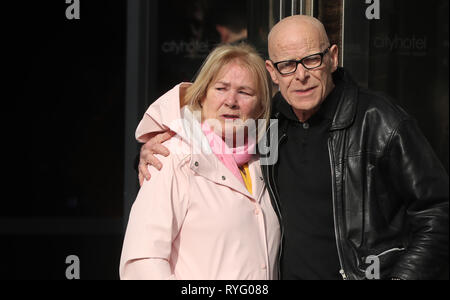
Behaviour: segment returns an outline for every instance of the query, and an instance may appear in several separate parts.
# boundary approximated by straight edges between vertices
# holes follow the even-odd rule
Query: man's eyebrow
[[[288,58],[290,59],[286,59],[275,61],[275,63],[281,62],[285,62],[296,61],[299,59],[293,58]]]

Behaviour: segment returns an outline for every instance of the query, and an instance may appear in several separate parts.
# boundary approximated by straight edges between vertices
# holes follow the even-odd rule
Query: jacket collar
[[[265,186],[264,179],[262,175],[259,159],[255,158],[249,162],[249,167],[252,184],[252,195],[246,188],[218,159],[214,154],[210,155],[200,154],[193,154],[190,165],[191,170],[198,175],[203,177],[207,180],[215,183],[216,184],[228,187],[252,200],[252,201],[261,202]]]
[[[340,98],[333,121],[330,131],[342,130],[351,126],[355,120],[357,107],[358,97],[359,90],[356,84],[345,69],[341,68],[337,68],[339,69],[333,74],[333,78],[336,85],[343,85],[342,90]]]
[[[183,107],[181,94],[184,94],[187,88],[193,84],[190,83],[182,83],[174,87],[174,88],[163,96],[162,96],[160,101],[157,101],[162,104],[157,107],[160,111],[157,115],[161,116],[161,124],[169,128],[178,134],[180,134],[182,130],[179,126],[180,122],[179,121],[183,118],[181,114],[180,107]],[[179,101],[173,101],[172,98],[179,99]]]

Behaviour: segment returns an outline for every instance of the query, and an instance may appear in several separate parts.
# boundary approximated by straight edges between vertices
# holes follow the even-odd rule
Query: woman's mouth
[[[226,115],[222,115],[222,119],[223,118],[227,120],[235,120],[241,118],[237,115],[225,114]]]

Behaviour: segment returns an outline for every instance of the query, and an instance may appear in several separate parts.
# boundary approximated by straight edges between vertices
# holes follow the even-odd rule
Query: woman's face
[[[245,67],[241,66],[236,62],[231,62],[222,68],[218,77],[210,86],[207,92],[206,98],[202,102],[202,117],[203,121],[210,120],[218,120],[221,126],[223,137],[227,129],[235,131],[235,127],[229,125],[234,121],[239,120],[246,121],[252,119],[256,119],[262,112],[262,107],[257,95],[257,84],[255,79],[249,71]],[[214,125],[215,122],[208,122],[217,131],[218,127]]]

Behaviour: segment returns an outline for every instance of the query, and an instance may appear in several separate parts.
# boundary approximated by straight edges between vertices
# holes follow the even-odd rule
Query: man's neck
[[[301,123],[305,123],[315,114],[320,110],[320,106],[318,107],[317,107],[313,110],[307,111],[301,110],[297,110],[293,108],[293,110],[298,119]]]

